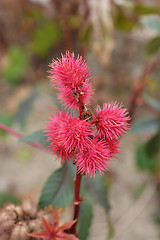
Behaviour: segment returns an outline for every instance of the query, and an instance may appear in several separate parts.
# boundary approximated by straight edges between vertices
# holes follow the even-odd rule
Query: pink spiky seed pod
[[[128,122],[130,118],[129,118],[128,114],[125,109],[122,108],[122,105],[120,105],[115,102],[115,103],[104,104],[102,109],[98,106],[96,111],[97,113],[92,123],[95,123],[99,134],[102,138],[109,139],[117,139],[124,133],[125,133],[128,128]]]
[[[89,136],[91,133],[91,124],[85,120],[80,120],[80,118],[72,115],[62,111],[58,114],[58,113],[51,117],[47,127],[46,134],[48,136],[48,140],[50,143],[50,151],[57,154],[59,158],[60,156],[62,160],[63,163],[64,162],[66,158],[68,161],[70,156],[71,157],[78,151],[83,151],[83,149],[89,144],[90,138],[89,140]]]
[[[86,147],[82,152],[78,153],[74,159],[75,165],[76,163],[77,170],[83,174],[88,175],[91,177],[93,176],[95,177],[96,172],[100,173],[101,175],[106,170],[108,170],[107,165],[108,165],[110,160],[109,153],[109,149],[106,149],[106,146],[103,141],[98,139],[99,138],[92,138],[94,139],[90,139],[90,145],[86,146]]]
[[[62,59],[55,60],[50,64],[51,70],[49,71],[51,75],[50,76],[51,81],[60,92],[58,95],[59,99],[68,107],[75,108],[79,107],[78,104],[80,100],[80,98],[84,98],[83,99],[84,104],[88,103],[93,91],[89,82],[90,78],[90,72],[88,67],[84,60],[83,61],[81,56],[80,58],[79,55],[76,60],[73,53],[65,52],[67,53],[64,55],[62,55]]]

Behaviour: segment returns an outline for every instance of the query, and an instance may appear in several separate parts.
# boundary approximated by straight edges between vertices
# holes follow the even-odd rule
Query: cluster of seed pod
[[[0,239],[3,240],[33,240],[34,238],[28,236],[29,233],[36,232],[41,232],[43,231],[43,227],[41,219],[42,215],[46,220],[50,221],[51,219],[51,214],[50,212],[46,210],[38,209],[36,203],[30,200],[31,199],[25,199],[20,206],[15,206],[14,204],[10,203],[4,206],[0,211]]]

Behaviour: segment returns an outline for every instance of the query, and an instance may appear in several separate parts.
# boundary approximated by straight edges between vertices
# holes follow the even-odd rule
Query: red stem
[[[80,195],[80,187],[82,176],[82,174],[77,172],[75,180],[75,190],[74,205],[74,215],[73,220],[77,220],[72,226],[70,230],[71,233],[76,235],[76,228],[78,220],[79,213],[81,200]]]
[[[82,174],[77,171],[75,181],[74,179],[75,183],[75,188],[74,205],[74,212],[73,221],[76,220],[77,220],[72,226],[70,230],[70,234],[71,233],[76,235],[76,228],[78,220],[79,213],[81,200],[80,193],[80,187],[82,176]],[[79,105],[80,119],[82,119],[83,109],[84,111],[83,95],[82,93],[79,93]]]
[[[0,129],[1,129],[16,137],[20,139],[23,138],[24,138],[24,136],[11,128],[1,123],[0,124]],[[40,144],[39,143],[31,142],[25,142],[28,144],[39,149],[46,151],[48,151],[48,149]]]

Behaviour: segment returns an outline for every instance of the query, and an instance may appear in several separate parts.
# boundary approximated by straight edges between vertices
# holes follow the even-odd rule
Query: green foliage
[[[34,22],[38,24],[39,22],[40,24],[40,22],[45,20],[44,12],[40,9],[36,8],[30,8],[32,9],[28,9],[28,12],[27,10],[23,16],[21,16],[25,19],[23,20],[27,19],[25,18],[29,19]]]
[[[45,20],[43,23],[43,25],[41,25],[34,30],[33,34],[33,38],[29,45],[29,49],[34,53],[43,58],[47,56],[47,55],[50,51],[60,39],[61,35],[60,32],[60,28],[56,22],[49,20]]]
[[[4,124],[8,126],[11,126],[12,122],[12,116],[11,116],[7,114],[0,114],[0,123]],[[7,134],[7,132],[0,129],[0,136],[6,136]]]
[[[146,152],[149,157],[151,157],[157,155],[157,154],[160,149],[160,132],[159,132],[157,133],[153,136],[153,137],[149,139],[145,145],[146,149]]]
[[[154,5],[140,4],[136,3],[134,6],[134,12],[139,15],[147,15],[154,14],[158,14],[160,13],[160,9],[156,6]]]
[[[134,21],[136,20],[132,18],[132,14],[131,10],[130,13],[127,8],[124,5],[123,7],[115,4],[114,3],[113,16],[114,25],[116,29],[121,31],[128,32],[134,29],[137,25],[137,21]]]
[[[23,101],[20,104],[17,111],[13,117],[13,121],[20,124],[21,127],[24,128],[27,118],[31,111],[33,101],[35,100],[38,95],[38,92],[37,91],[33,91],[31,95]]]
[[[146,144],[142,144],[137,147],[136,155],[136,159],[138,167],[142,170],[148,170],[152,173],[154,173],[159,166],[160,164],[158,160],[158,156],[155,154],[158,152],[154,152],[154,150],[151,151],[151,147],[152,145],[153,146],[152,140],[149,140]],[[149,144],[151,144],[151,146],[150,146]],[[154,140],[153,141],[154,143]]]
[[[80,33],[80,42],[83,46],[84,43],[84,45],[89,43],[91,36],[91,30],[92,28],[90,24],[89,24],[84,27],[83,28]]]
[[[0,207],[1,207],[6,203],[11,203],[9,202],[16,204],[14,205],[18,205],[20,202],[19,198],[13,194],[12,193],[2,192],[4,193],[0,193]]]
[[[79,15],[72,15],[71,17],[70,15],[69,21],[69,25],[70,25],[72,29],[77,29],[80,25],[82,21],[82,17]]]
[[[78,220],[78,236],[80,239],[81,240],[87,240],[87,239],[89,235],[89,230],[91,226],[92,222],[93,214],[93,204],[92,200],[88,197],[85,201],[82,201],[80,208],[80,212]]]
[[[49,145],[47,141],[47,137],[45,136],[43,135],[45,135],[43,130],[39,130],[19,140],[21,142],[34,142],[39,143],[45,147],[49,147],[47,146]]]
[[[154,218],[155,223],[158,225],[160,225],[160,207],[159,207],[154,214],[153,218]]]
[[[92,206],[94,201],[100,205],[100,206],[104,208],[107,214],[108,225],[109,227],[108,238],[106,239],[111,239],[114,233],[114,231],[109,214],[110,207],[108,197],[108,190],[103,177],[101,175],[97,174],[96,178],[91,179],[85,177],[82,179],[82,183],[81,188],[82,196],[87,199],[81,203],[81,207],[80,216],[78,223],[78,228],[80,239],[84,240],[88,238],[90,226],[92,222],[93,214]],[[39,201],[39,207],[43,208],[49,205],[65,207],[73,201],[74,193],[74,184],[73,180],[75,175],[75,170],[73,164],[69,164],[65,163],[63,166],[51,174],[51,175],[46,182],[42,190],[41,195]]]
[[[150,40],[147,44],[146,50],[148,55],[152,55],[157,53],[160,52],[160,37],[158,36]]]
[[[114,227],[113,227],[109,212],[110,208],[108,192],[108,189],[103,176],[97,174],[95,178],[91,179],[92,178],[85,178],[84,181],[85,186],[85,190],[89,196],[92,200],[100,205],[106,212],[107,219],[108,225],[108,231],[107,240],[111,240],[114,235]]]
[[[73,182],[74,177],[73,170],[66,162],[63,166],[51,174],[51,175],[46,182],[42,190],[41,195],[39,201],[39,207],[42,208],[49,205],[56,206],[65,207],[70,203],[73,201],[74,191],[74,180]]]
[[[133,125],[131,129],[132,131],[142,133],[155,132],[159,130],[160,126],[160,119],[157,117],[147,117],[149,118],[144,118],[138,121],[134,124]]]
[[[15,85],[19,83],[24,75],[27,69],[29,62],[28,56],[26,54],[23,48],[18,45],[11,45],[8,50],[8,55],[9,59],[8,60],[8,64],[4,70],[4,76],[8,81],[11,85]]]
[[[97,174],[95,178],[85,178],[86,189],[88,193],[94,201],[100,205],[102,207],[108,212],[110,208],[110,206],[108,198],[108,192],[107,185],[105,183],[103,176]]]

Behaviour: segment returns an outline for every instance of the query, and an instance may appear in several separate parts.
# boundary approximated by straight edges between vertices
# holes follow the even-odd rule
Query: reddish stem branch
[[[143,91],[146,86],[147,85],[145,80],[148,75],[149,74],[156,68],[160,61],[160,54],[159,54],[155,56],[151,61],[145,68],[143,72],[138,80],[135,84],[135,88],[134,86],[132,93],[131,91],[129,110],[129,114],[131,117],[130,122],[130,124],[133,119],[134,114],[136,109],[139,97],[142,95]]]
[[[0,129],[1,129],[16,137],[20,139],[23,138],[24,138],[24,136],[11,128],[1,123],[0,124]],[[31,142],[25,142],[28,144],[39,149],[46,151],[48,151],[48,149],[40,144],[39,143]]]
[[[80,195],[80,186],[82,177],[81,173],[79,173],[77,172],[75,180],[75,190],[74,205],[74,215],[73,220],[77,220],[72,226],[70,230],[71,233],[76,235],[76,229],[79,213],[81,200]]]
[[[77,220],[76,221],[72,226],[70,230],[70,234],[71,233],[76,235],[76,228],[78,220],[79,213],[81,200],[80,193],[80,188],[82,176],[82,174],[78,172],[78,169],[77,172],[76,177],[74,181],[75,181],[75,188],[74,205],[74,213],[73,220]],[[83,97],[83,93],[79,93],[79,97],[78,102],[79,105],[80,119],[82,119],[84,107]]]

